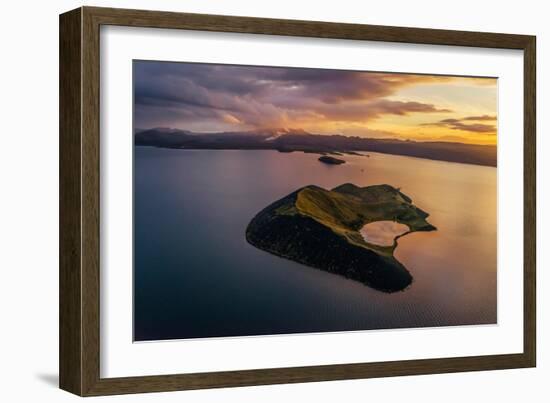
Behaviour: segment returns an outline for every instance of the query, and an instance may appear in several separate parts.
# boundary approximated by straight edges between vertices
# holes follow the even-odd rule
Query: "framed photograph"
[[[83,396],[516,368],[535,367],[535,36],[83,7],[60,15],[60,388]]]

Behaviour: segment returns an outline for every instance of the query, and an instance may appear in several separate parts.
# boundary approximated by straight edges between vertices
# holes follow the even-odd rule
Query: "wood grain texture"
[[[92,390],[97,382],[100,371],[100,345],[100,210],[100,173],[99,88],[100,84],[99,77],[100,72],[99,63],[99,26],[90,15],[86,8],[82,8],[82,101],[84,107],[81,112],[82,120],[82,194],[82,260],[81,265],[83,286],[82,291],[82,340],[83,346],[82,389],[86,395]]]
[[[531,37],[524,49],[524,352],[525,358],[532,366],[536,366],[536,41],[535,37]]]
[[[59,249],[59,324],[60,328],[59,353],[59,382],[61,388],[76,394],[81,394],[82,360],[81,353],[83,349],[81,337],[82,312],[81,308],[81,277],[82,273],[80,264],[81,256],[81,178],[80,174],[81,144],[81,113],[82,107],[80,94],[81,74],[81,10],[75,10],[60,16],[60,73],[59,80],[60,104],[59,173],[60,185],[59,224],[60,228]]]
[[[85,7],[63,14],[60,18],[60,321],[60,387],[73,393],[84,396],[222,387],[334,380],[531,367],[536,363],[535,276],[535,111],[535,37],[531,36],[348,24],[146,11]],[[525,194],[524,225],[524,353],[518,354],[334,365],[121,378],[100,378],[100,279],[99,256],[100,239],[99,226],[100,208],[99,61],[99,31],[101,25],[114,25],[326,38],[518,49],[524,50],[524,145],[524,190]]]
[[[85,9],[104,25],[120,25],[140,27],[166,28],[224,32],[263,34],[325,38],[430,44],[496,48],[523,49],[530,36],[479,32],[413,28],[386,26],[334,23],[330,22],[308,21],[215,15],[138,10],[86,7]]]

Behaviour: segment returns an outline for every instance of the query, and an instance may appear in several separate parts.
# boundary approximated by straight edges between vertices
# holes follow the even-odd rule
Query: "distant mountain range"
[[[408,140],[363,138],[355,136],[312,134],[300,129],[271,129],[239,132],[197,133],[184,130],[164,128],[155,128],[146,130],[140,130],[135,132],[135,145],[152,146],[166,148],[191,149],[211,149],[276,150],[282,152],[291,152],[298,151],[321,154],[352,154],[360,152],[375,152],[398,155],[402,155],[435,160],[490,166],[496,167],[497,161],[497,146],[485,145],[478,145],[449,142],[420,142]]]

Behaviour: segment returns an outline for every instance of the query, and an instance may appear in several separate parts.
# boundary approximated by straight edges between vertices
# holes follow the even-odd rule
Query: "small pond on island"
[[[396,237],[404,234],[410,230],[408,226],[394,221],[384,220],[386,221],[378,221],[369,223],[361,228],[360,232],[366,242],[376,245],[383,246],[392,246]]]

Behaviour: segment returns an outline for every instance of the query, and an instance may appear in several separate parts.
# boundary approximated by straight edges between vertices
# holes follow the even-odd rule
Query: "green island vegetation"
[[[320,161],[326,164],[338,165],[343,164],[347,161],[344,160],[329,156],[325,155],[323,155],[317,159]]]
[[[246,229],[246,239],[251,245],[278,256],[312,267],[347,277],[384,292],[396,292],[404,289],[412,283],[412,276],[408,271],[393,255],[399,237],[415,231],[431,231],[437,229],[426,221],[428,214],[412,204],[412,200],[398,189],[386,184],[362,187],[347,183],[330,190],[310,185],[297,190],[266,207],[253,218]],[[410,230],[406,233],[396,237],[392,246],[382,246],[368,243],[360,233],[361,228],[368,223],[384,220],[391,220],[407,225]]]

